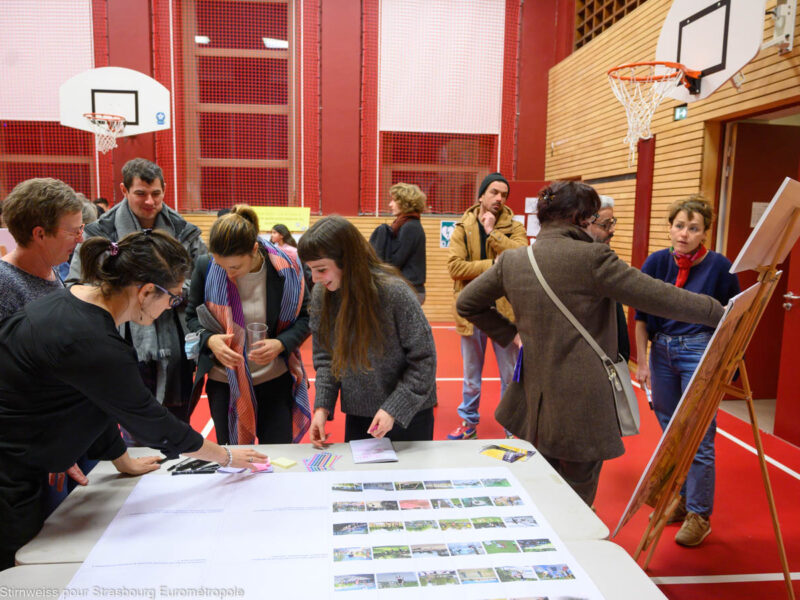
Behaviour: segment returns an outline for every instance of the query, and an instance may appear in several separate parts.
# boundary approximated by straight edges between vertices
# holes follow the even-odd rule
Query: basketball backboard
[[[117,67],[103,67],[85,71],[67,80],[59,89],[60,121],[62,125],[87,131],[93,131],[91,124],[83,115],[87,113],[99,113],[122,116],[125,120],[125,128],[120,137],[135,135],[142,133],[167,129],[171,127],[170,94],[168,89],[152,78],[138,71]]]
[[[692,94],[683,84],[668,91],[667,96],[682,102],[692,102],[706,98],[740,71],[758,54],[763,41],[766,0],[674,0],[662,28],[657,46],[655,60],[680,63],[690,69],[701,72],[699,94]]]

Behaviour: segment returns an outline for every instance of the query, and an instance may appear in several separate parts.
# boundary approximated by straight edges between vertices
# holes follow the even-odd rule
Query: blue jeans
[[[461,336],[461,347],[463,366],[463,386],[462,390],[463,400],[457,410],[460,417],[466,422],[472,425],[478,425],[480,418],[479,409],[482,373],[486,350],[489,339],[485,332],[473,326],[473,334],[469,336]],[[501,384],[501,396],[505,391],[506,387],[512,380],[518,352],[516,345],[512,343],[504,347],[492,341],[500,374]]]
[[[675,337],[657,333],[652,340],[650,359],[650,366],[653,407],[662,430],[666,428],[694,372],[711,337],[711,332]],[[715,454],[714,441],[716,430],[716,418],[714,418],[703,438],[691,465],[681,493],[686,499],[687,510],[709,517],[713,509],[715,481]]]

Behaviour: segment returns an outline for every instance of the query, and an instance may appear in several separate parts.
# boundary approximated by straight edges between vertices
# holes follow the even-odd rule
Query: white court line
[[[757,456],[757,449],[754,447],[749,445],[735,437],[731,434],[717,427],[717,432],[751,453]],[[765,454],[766,462],[785,472],[794,478],[800,481],[800,474]]]
[[[717,432],[731,441],[753,454],[757,456],[757,449],[722,429],[718,427]],[[765,454],[765,458],[766,462],[774,466],[797,480],[800,480],[800,473],[799,473],[784,465],[776,460]],[[632,380],[634,386],[642,388],[637,381]]]
[[[652,582],[658,585],[712,584],[778,581],[784,581],[784,577],[783,573],[757,573],[755,574],[721,575],[707,576],[677,576],[651,577]],[[792,572],[790,575],[792,580],[800,580],[800,572]]]
[[[754,455],[758,454],[756,448],[746,443],[724,430],[718,427],[717,432],[737,445],[738,445]],[[800,480],[800,473],[799,473],[784,465],[776,460],[765,454],[765,458],[766,462],[781,470],[797,480]],[[641,387],[637,381],[632,380],[633,385],[641,389]]]

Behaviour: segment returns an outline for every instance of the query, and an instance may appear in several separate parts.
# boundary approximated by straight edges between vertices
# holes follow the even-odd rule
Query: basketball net
[[[628,132],[623,141],[629,145],[628,167],[632,167],[635,159],[636,150],[639,139],[648,139],[652,137],[650,127],[652,118],[657,108],[667,93],[678,85],[684,77],[684,67],[676,63],[646,62],[619,66],[609,70],[608,77],[614,94],[625,108],[628,122]]]
[[[97,150],[104,154],[117,146],[116,140],[118,136],[122,134],[125,128],[125,121],[124,117],[114,115],[95,113],[87,113],[83,115],[88,121],[95,136]]]

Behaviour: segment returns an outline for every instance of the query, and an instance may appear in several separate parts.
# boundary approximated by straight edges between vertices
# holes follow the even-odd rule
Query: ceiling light
[[[266,48],[271,49],[288,49],[288,41],[266,37],[262,38],[264,44]]]

